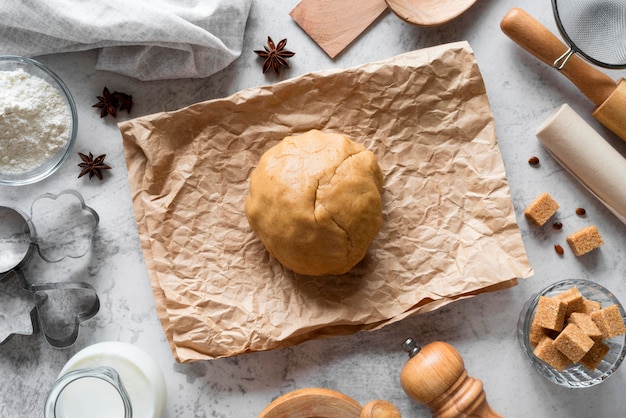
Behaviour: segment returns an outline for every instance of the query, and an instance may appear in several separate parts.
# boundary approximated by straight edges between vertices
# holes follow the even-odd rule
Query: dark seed
[[[531,165],[535,165],[539,164],[539,158],[535,156],[533,156],[529,158],[528,163]]]
[[[553,225],[553,229],[555,230],[559,230],[562,229],[563,225],[563,224],[559,222],[555,222]]]
[[[576,214],[580,216],[584,216],[586,214],[586,210],[583,208],[577,208],[576,210]]]
[[[564,253],[563,247],[558,244],[557,243],[554,247],[557,254],[561,255],[565,254]]]

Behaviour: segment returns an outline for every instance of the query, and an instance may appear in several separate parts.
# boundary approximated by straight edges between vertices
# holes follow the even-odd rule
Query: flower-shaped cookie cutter
[[[36,251],[45,262],[55,263],[67,258],[78,258],[84,256],[90,249],[99,220],[98,214],[86,205],[81,195],[74,190],[66,190],[57,195],[48,193],[41,195],[33,201],[28,217],[15,209],[0,205],[0,344],[6,343],[15,334],[31,335],[40,329],[49,344],[58,348],[69,347],[76,341],[80,324],[98,313],[100,306],[99,298],[91,285],[82,282],[50,283],[29,285],[22,270]]]

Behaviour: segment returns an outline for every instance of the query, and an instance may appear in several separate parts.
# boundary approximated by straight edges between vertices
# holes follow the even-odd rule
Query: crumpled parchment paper
[[[456,299],[516,285],[518,279],[532,275],[514,213],[483,80],[468,42],[459,42],[421,50],[345,70],[331,70],[307,74],[269,86],[244,90],[225,98],[200,103],[172,112],[154,114],[120,123],[138,227],[160,319],[176,359],[182,363],[295,345],[306,340],[373,330],[420,312],[432,311]],[[250,228],[243,210],[249,176],[263,152],[286,136],[314,128],[345,133],[375,153],[385,177],[382,228],[363,261],[346,275],[322,277],[297,276],[270,257]]]

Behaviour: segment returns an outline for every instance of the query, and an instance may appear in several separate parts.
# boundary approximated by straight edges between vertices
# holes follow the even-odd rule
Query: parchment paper
[[[294,345],[306,340],[377,329],[417,313],[434,310],[458,298],[516,285],[518,279],[532,275],[517,225],[483,80],[468,42],[460,42],[417,51],[346,70],[331,70],[308,74],[272,85],[244,90],[226,98],[199,103],[177,111],[151,115],[120,123],[137,221],[159,316],[177,361],[187,362]],[[385,177],[383,197],[383,227],[363,261],[345,276],[298,277],[270,257],[247,223],[243,207],[250,174],[263,152],[286,136],[314,128],[345,133],[375,153]]]

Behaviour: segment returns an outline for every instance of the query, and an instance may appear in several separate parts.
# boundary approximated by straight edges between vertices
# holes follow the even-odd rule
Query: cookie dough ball
[[[363,258],[380,229],[382,221],[382,202],[381,197],[383,178],[375,156],[372,152],[343,135],[313,130],[303,134],[287,137],[266,152],[261,158],[257,167],[251,174],[249,192],[245,201],[245,213],[252,228],[271,255],[278,259],[283,265],[297,273],[305,275],[334,275],[346,273]]]

